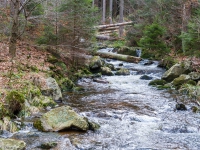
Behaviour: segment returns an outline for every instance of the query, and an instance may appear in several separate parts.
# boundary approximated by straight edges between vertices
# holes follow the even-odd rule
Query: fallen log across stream
[[[114,53],[104,52],[97,52],[98,55],[103,58],[107,58],[119,60],[128,62],[137,63],[142,60],[140,57],[138,57],[127,55],[118,54]]]

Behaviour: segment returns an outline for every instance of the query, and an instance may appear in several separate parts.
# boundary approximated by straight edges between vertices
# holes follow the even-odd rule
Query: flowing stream
[[[27,123],[27,128],[14,135],[13,138],[24,140],[27,144],[27,149],[40,149],[36,148],[40,143],[53,141],[58,142],[58,146],[52,150],[200,150],[200,134],[199,130],[200,124],[200,114],[192,112],[191,108],[194,104],[187,104],[188,111],[179,111],[175,110],[177,95],[165,90],[158,90],[154,87],[148,86],[149,80],[143,80],[139,78],[145,74],[152,77],[155,79],[160,78],[164,72],[164,70],[157,67],[157,62],[147,66],[143,64],[146,61],[141,61],[139,64],[129,63],[113,60],[106,60],[119,68],[119,64],[123,63],[123,67],[127,68],[131,71],[131,75],[125,76],[104,76],[98,79],[104,82],[102,83],[94,82],[93,79],[84,78],[78,81],[78,85],[83,87],[85,91],[72,93],[66,93],[64,99],[64,104],[71,106],[74,109],[80,114],[87,117],[91,120],[96,122],[101,125],[100,129],[96,131],[81,132],[75,131],[69,131],[57,133],[41,133],[31,127],[31,121]]]

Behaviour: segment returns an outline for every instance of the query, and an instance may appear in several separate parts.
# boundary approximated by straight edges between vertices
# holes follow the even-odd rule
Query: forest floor
[[[49,54],[49,53],[43,50],[38,50],[38,48],[30,45],[26,43],[20,42],[17,46],[17,50],[15,60],[14,58],[13,62],[10,61],[8,44],[6,43],[0,43],[0,103],[2,100],[3,102],[6,95],[5,91],[14,89],[16,90],[22,87],[21,82],[26,81],[30,81],[32,78],[33,74],[36,75],[45,76],[45,72],[49,72],[49,67],[53,64],[51,64],[46,61]]]

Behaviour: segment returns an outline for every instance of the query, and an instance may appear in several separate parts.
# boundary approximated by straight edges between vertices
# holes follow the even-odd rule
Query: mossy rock
[[[1,142],[0,146],[0,150],[25,150],[26,148],[26,143],[24,141],[12,139],[8,139],[0,138],[0,144]]]
[[[42,125],[42,121],[41,123],[40,119],[38,119],[34,121],[33,126],[40,131],[44,131],[44,129]]]
[[[68,78],[64,78],[60,79],[58,83],[61,88],[62,91],[68,91],[72,90],[75,86],[75,84]]]
[[[89,126],[87,121],[81,116],[76,113],[71,107],[67,106],[64,106],[60,107],[53,109],[48,112],[44,114],[43,114],[39,121],[37,119],[33,126],[42,131],[59,131],[67,129],[71,129],[73,127],[80,130],[84,131],[88,130]]]
[[[8,106],[9,113],[11,117],[13,117],[19,114],[19,113],[24,107],[25,98],[23,94],[24,93],[22,93],[18,91],[13,90],[9,92],[8,91],[6,98],[6,103]]]
[[[41,95],[42,96],[36,97],[35,96],[31,102],[30,102],[33,106],[45,108],[49,106],[50,107],[55,107],[56,104],[54,100],[51,98],[50,97]]]
[[[193,113],[195,113],[199,112],[199,108],[195,106],[191,106],[193,107],[191,108]]]
[[[100,125],[94,122],[88,121],[89,125],[89,129],[93,131],[95,131],[99,129],[100,127]]]
[[[167,85],[159,85],[158,84],[157,89],[160,90],[170,89],[171,87]]]
[[[190,76],[188,75],[182,75],[177,78],[175,78],[172,82],[172,83],[174,86],[178,87],[187,82],[190,80]]]
[[[129,70],[125,68],[122,68],[116,72],[115,75],[130,75],[130,71]]]
[[[110,68],[106,67],[101,67],[101,71],[102,75],[113,76],[114,75],[111,70]]]
[[[196,86],[197,83],[195,81],[191,80],[190,80],[186,82],[186,84],[190,84],[191,85]]]
[[[159,79],[154,79],[156,80],[151,80],[153,81],[149,82],[149,85],[155,86],[159,85],[164,86],[167,82],[165,80]]]
[[[56,142],[49,142],[47,143],[43,143],[37,148],[45,149],[49,149],[54,148],[58,145],[57,144]]]
[[[93,56],[95,57],[91,57],[93,58],[91,59],[89,64],[89,68],[92,70],[100,69],[105,63],[99,56]]]

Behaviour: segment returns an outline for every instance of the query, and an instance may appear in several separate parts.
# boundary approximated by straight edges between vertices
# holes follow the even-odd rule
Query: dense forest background
[[[133,47],[140,47],[143,49],[143,53],[142,57],[155,59],[159,59],[170,56],[200,56],[199,45],[199,31],[200,26],[199,22],[200,6],[198,0],[144,0],[72,0],[14,0],[10,1],[4,0],[0,0],[1,27],[0,36],[1,42],[9,42],[10,54],[14,57],[16,46],[12,45],[19,41],[31,42],[32,45],[36,45],[39,47],[43,45],[55,47],[56,51],[65,53],[68,49],[73,56],[75,51],[83,50],[89,47],[95,48],[96,40],[95,36],[97,33],[95,26],[102,24],[109,24],[129,21],[133,21],[131,26],[121,27],[121,33],[112,33],[111,36],[119,36],[120,40],[124,40],[123,44]]]

